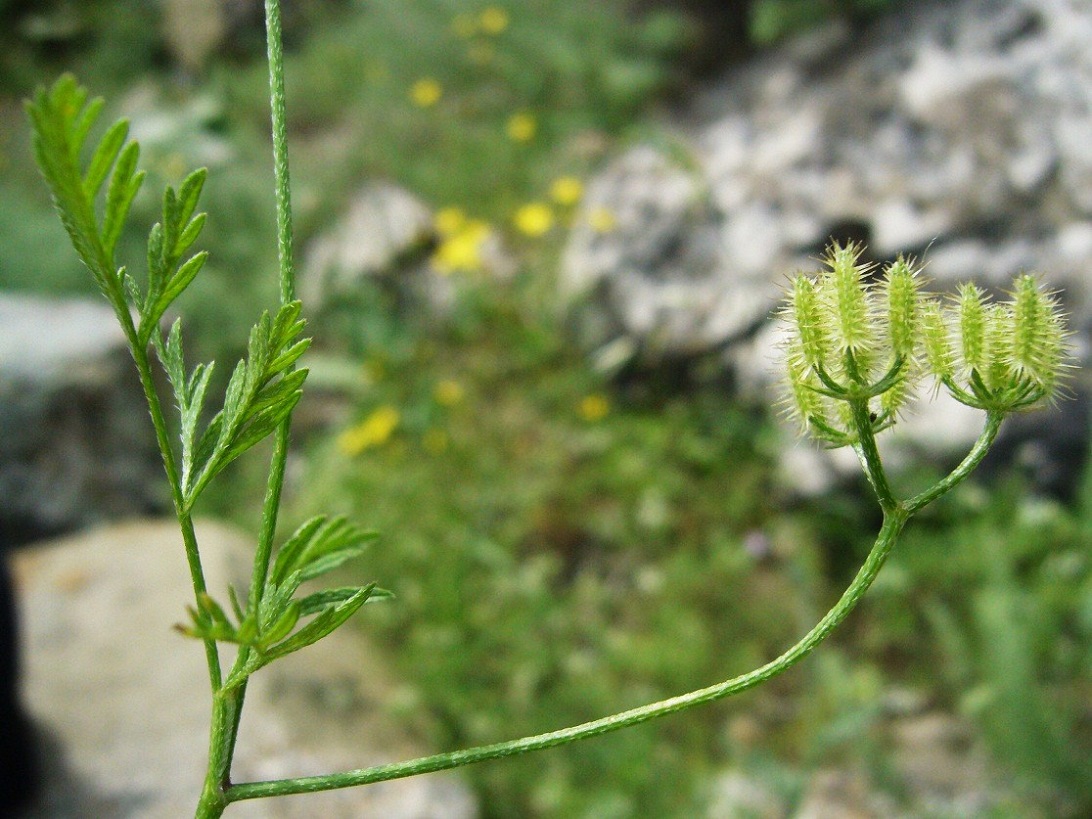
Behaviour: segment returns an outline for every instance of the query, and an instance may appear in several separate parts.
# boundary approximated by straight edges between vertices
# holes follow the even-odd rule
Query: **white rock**
[[[170,628],[185,619],[184,603],[193,598],[180,537],[173,521],[126,523],[22,550],[15,557],[14,570],[23,608],[26,701],[30,711],[50,737],[44,797],[34,817],[138,815],[149,819],[191,816],[203,780],[210,699],[203,648]],[[250,683],[234,769],[235,781],[325,773],[420,755],[423,747],[383,711],[383,700],[394,684],[362,633],[350,626],[256,674]],[[239,803],[227,815],[258,817],[393,817],[397,819],[471,819],[478,815],[474,797],[453,776],[429,776],[322,794]],[[247,576],[253,540],[224,525],[205,523],[197,528],[211,593],[224,601],[226,584]]]
[[[366,186],[354,197],[345,216],[331,232],[315,241],[309,249],[301,278],[301,290],[306,300],[319,307],[335,296],[349,293],[364,279],[391,271],[401,257],[429,240],[432,233],[432,215],[430,209],[416,197],[404,189],[385,183],[374,183]]]
[[[60,300],[6,293],[0,297],[0,521],[31,536],[68,529],[110,517],[146,513],[166,499],[159,490],[162,468],[141,390],[123,334],[110,307],[102,300]]]

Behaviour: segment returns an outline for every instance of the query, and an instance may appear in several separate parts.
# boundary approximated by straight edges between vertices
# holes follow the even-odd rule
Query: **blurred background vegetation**
[[[768,408],[736,405],[717,384],[640,377],[608,382],[569,344],[553,297],[556,262],[585,179],[610,152],[639,139],[671,143],[663,121],[706,65],[699,25],[682,4],[533,0],[303,0],[286,4],[289,102],[298,238],[302,248],[336,218],[364,179],[387,179],[412,190],[450,223],[484,225],[504,238],[518,265],[505,282],[462,265],[450,322],[416,319],[379,285],[313,329],[319,352],[341,367],[318,402],[336,402],[334,421],[299,426],[289,522],[321,510],[346,511],[384,535],[362,572],[399,595],[356,623],[382,645],[406,682],[379,706],[405,715],[437,749],[488,742],[577,722],[732,676],[770,658],[807,630],[834,600],[869,547],[877,521],[863,485],[812,503],[789,502],[773,475],[778,432]],[[1092,806],[1088,753],[1092,734],[1092,476],[1071,505],[1028,497],[1016,474],[989,490],[968,485],[917,520],[857,614],[814,658],[773,684],[724,704],[556,752],[467,770],[487,817],[687,817],[707,815],[717,774],[741,770],[791,810],[816,770],[849,770],[917,816],[969,815],[925,810],[912,782],[893,761],[895,725],[908,714],[952,713],[975,727],[971,741],[989,749],[977,786],[996,793],[989,816],[1085,816]],[[201,354],[225,359],[238,352],[254,313],[275,299],[275,257],[260,3],[239,3],[226,31],[207,33],[193,20],[182,35],[165,26],[161,5],[140,0],[0,0],[0,289],[90,295],[32,165],[20,99],[65,69],[108,100],[107,117],[134,114],[148,176],[123,253],[137,262],[161,189],[197,165],[209,165],[204,243],[212,258],[182,307]],[[817,3],[759,0],[732,5],[730,56],[741,57],[833,14],[877,13],[888,0]],[[254,463],[206,511],[252,523],[262,476]]]

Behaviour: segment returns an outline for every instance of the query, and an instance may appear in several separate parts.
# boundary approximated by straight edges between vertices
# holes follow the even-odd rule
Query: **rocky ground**
[[[25,701],[40,731],[45,777],[42,796],[30,819],[103,816],[174,819],[191,813],[200,789],[207,746],[208,688],[201,646],[170,629],[183,618],[189,583],[180,539],[174,522],[140,521],[104,527],[65,539],[39,544],[15,554],[14,571],[24,629]],[[349,628],[257,674],[250,685],[233,776],[239,781],[325,773],[407,758],[427,751],[411,730],[413,716],[391,716],[400,688],[356,629]],[[381,817],[392,819],[471,819],[479,814],[474,796],[455,776],[436,775],[317,795],[240,804],[231,808],[231,815],[259,817]],[[198,527],[211,588],[218,589],[247,572],[249,539],[231,528],[208,522]]]

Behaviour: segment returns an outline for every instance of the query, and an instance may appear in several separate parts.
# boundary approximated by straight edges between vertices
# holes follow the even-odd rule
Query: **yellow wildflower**
[[[537,130],[537,120],[533,115],[526,112],[521,112],[511,116],[508,121],[506,127],[507,134],[513,141],[520,142],[530,142],[534,137]]]
[[[539,237],[550,231],[554,222],[553,212],[549,205],[541,202],[532,202],[519,208],[514,217],[515,226],[521,233],[533,238]]]
[[[434,253],[431,260],[436,270],[443,274],[458,272],[473,272],[482,268],[481,248],[490,233],[488,224],[480,220],[465,220],[458,230],[444,239]]]
[[[440,209],[436,214],[434,218],[434,227],[441,236],[448,237],[457,233],[463,228],[467,221],[466,215],[462,209],[456,206],[451,206]]]
[[[435,105],[440,99],[443,93],[441,85],[435,80],[431,78],[423,78],[416,81],[411,88],[410,92],[410,96],[413,102],[420,107],[425,108]]]
[[[583,186],[580,180],[571,176],[563,176],[554,180],[550,188],[551,198],[559,205],[565,207],[575,205],[583,195]]]
[[[359,454],[368,448],[380,446],[388,441],[400,422],[400,416],[397,410],[390,406],[384,406],[377,409],[360,423],[344,431],[337,440],[337,444],[340,450],[350,456]]]
[[[478,21],[482,31],[488,34],[495,35],[504,31],[509,26],[509,13],[504,9],[496,6],[492,6],[484,9],[479,16]]]
[[[579,412],[582,418],[589,422],[596,422],[603,419],[610,412],[610,406],[609,399],[604,395],[600,393],[595,393],[585,396],[581,401],[579,407]]]
[[[603,234],[612,232],[616,229],[617,223],[616,217],[612,211],[605,207],[595,207],[588,214],[588,223],[595,232]]]

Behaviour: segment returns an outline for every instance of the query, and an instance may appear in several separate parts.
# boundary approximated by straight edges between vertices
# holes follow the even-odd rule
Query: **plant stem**
[[[288,151],[285,83],[284,78],[282,31],[279,0],[265,0],[272,131],[276,193],[281,302],[285,304],[295,300],[292,221]]]
[[[292,223],[283,56],[279,0],[266,0],[265,4],[276,202],[280,295],[281,307],[295,300]],[[263,509],[263,516],[249,598],[251,610],[255,612],[262,596],[270,561],[286,465],[291,412],[276,429],[272,459]]]
[[[265,499],[263,505],[263,514],[257,549],[255,555],[247,610],[256,614],[262,598],[270,561],[286,467],[288,444],[289,421],[287,418],[276,430]],[[242,709],[246,693],[246,679],[231,692],[221,692],[231,697],[225,704],[233,709],[235,713],[228,724],[230,734],[224,747],[223,770],[223,781],[227,782],[238,732]],[[250,655],[250,647],[241,645],[230,676],[245,667]]]
[[[849,401],[859,441],[853,447],[857,454],[866,475],[875,492],[879,503],[885,514],[893,512],[899,505],[893,494],[880,458],[873,428],[867,399]]]
[[[809,654],[847,617],[873,582],[905,525],[916,512],[963,481],[982,460],[997,436],[1003,415],[996,412],[988,412],[985,427],[969,453],[953,472],[928,490],[906,502],[898,502],[892,494],[880,461],[865,401],[854,405],[854,413],[860,434],[859,454],[884,510],[883,524],[869,555],[852,582],[835,605],[798,643],[774,660],[757,669],[719,684],[569,728],[501,743],[433,755],[402,762],[328,775],[230,785],[222,795],[228,803],[257,798],[332,790],[451,769],[474,763],[555,747],[634,725],[736,694],[757,686],[786,671]]]
[[[195,598],[205,593],[207,588],[191,513],[186,507],[175,460],[146,349],[138,346],[136,330],[128,316],[122,324],[128,337],[132,353],[149,408],[182,535]],[[213,710],[210,740],[209,765],[196,816],[206,819],[214,819],[222,814],[225,807],[222,779],[219,775],[221,754],[216,749],[223,744],[223,710],[219,703],[222,674],[217,646],[214,640],[204,639],[204,644],[210,684],[213,694]]]
[[[227,789],[225,796],[229,802],[272,796],[315,792],[366,784],[450,769],[470,764],[558,746],[631,726],[742,692],[761,684],[787,670],[805,657],[831,633],[854,608],[876,577],[910,515],[901,508],[885,515],[883,524],[870,553],[855,578],[832,609],[798,643],[774,660],[750,672],[715,685],[662,701],[629,710],[580,725],[516,740],[429,756],[407,761],[329,775],[236,784]]]
[[[981,462],[997,437],[1005,414],[992,410],[987,412],[985,425],[974,445],[966,457],[951,473],[929,489],[906,501],[903,505],[911,515],[915,513],[953,488],[964,480]]]
[[[226,699],[222,690],[214,694],[210,730],[209,754],[205,780],[194,819],[218,819],[226,807],[225,789],[230,783],[230,769],[234,739],[237,733],[238,720],[241,710],[241,700],[236,702],[234,689]]]
[[[191,512],[186,510],[180,479],[161,403],[155,385],[151,366],[147,351],[139,345],[137,331],[127,311],[121,323],[128,340],[130,348],[149,409],[168,482],[177,519],[183,537],[185,554],[195,598],[206,592],[206,584]],[[204,645],[211,688],[214,694],[222,683],[219,655],[215,641],[207,638]]]
[[[278,246],[280,304],[284,306],[295,299],[293,240],[282,36],[279,0],[265,0],[272,133]],[[223,690],[218,674],[211,721],[209,759],[205,784],[195,815],[200,819],[214,819],[221,815],[227,804],[226,790],[230,788],[230,773],[246,692],[246,683]],[[247,610],[255,617],[261,602],[269,569],[285,476],[291,417],[291,412],[276,429],[258,542],[255,554]],[[234,670],[243,669],[251,651],[243,645],[236,656]]]

